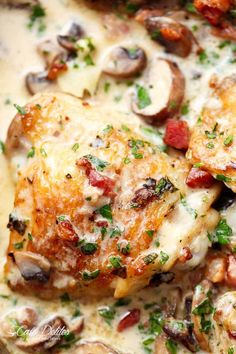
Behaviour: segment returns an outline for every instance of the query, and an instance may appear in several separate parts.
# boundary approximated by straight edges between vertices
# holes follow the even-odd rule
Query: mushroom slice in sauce
[[[103,71],[107,74],[119,78],[128,78],[133,76],[141,72],[145,68],[147,61],[146,54],[142,48],[133,48],[115,47],[111,52],[109,58]]]
[[[6,338],[12,338],[17,336],[16,329],[19,325],[25,329],[30,329],[34,327],[37,323],[38,319],[38,316],[35,310],[31,307],[22,307],[15,310],[13,310],[7,313],[1,318],[0,327],[0,331],[1,337]]]
[[[51,266],[48,260],[43,256],[30,252],[15,252],[14,255],[15,262],[23,278],[27,281],[36,281],[40,283],[45,283],[49,280],[50,274],[50,270]]]
[[[37,0],[0,0],[0,5],[5,5],[16,8],[25,8],[25,7],[37,5],[40,2]]]
[[[74,349],[73,350],[73,354],[119,354],[118,352],[105,344],[99,341],[84,341],[86,342],[82,343],[79,345]]]
[[[176,63],[170,61],[165,59],[156,59],[152,64],[148,73],[147,84],[143,87],[138,85],[136,89],[136,95],[133,96],[132,104],[132,108],[135,113],[141,115],[149,120],[150,122],[155,123],[155,120],[169,118],[175,115],[178,111],[184,98],[185,84],[185,80],[183,75]]]
[[[152,39],[165,47],[167,52],[172,53],[178,56],[183,57],[187,57],[190,53],[192,49],[193,42],[195,41],[194,37],[191,31],[187,27],[172,19],[168,17],[149,17],[144,22],[145,26],[150,34]]]
[[[57,40],[60,46],[69,51],[77,51],[76,42],[84,36],[84,31],[78,23],[73,22],[67,33],[64,35],[59,35],[57,36]]]
[[[55,346],[59,342],[61,341],[63,335],[67,329],[66,325],[64,321],[61,317],[55,316],[45,321],[35,328],[34,335],[29,335],[26,341],[20,338],[16,341],[16,345],[21,349],[25,351],[35,351],[39,352],[47,350]]]
[[[10,353],[3,342],[2,342],[0,338],[0,353],[3,354],[10,354]]]
[[[37,73],[28,73],[25,80],[26,85],[27,89],[31,95],[33,95],[40,92],[45,91],[48,87],[52,85],[51,79],[50,81],[47,76],[48,75],[47,72],[39,72]]]

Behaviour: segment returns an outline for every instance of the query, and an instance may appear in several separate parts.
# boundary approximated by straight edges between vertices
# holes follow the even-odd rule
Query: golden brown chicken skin
[[[217,179],[222,181],[235,192],[236,190],[236,154],[235,149],[236,143],[235,139],[236,127],[235,121],[236,109],[236,103],[235,99],[236,95],[236,76],[234,75],[224,79],[217,87],[214,92],[207,105],[204,109],[195,126],[192,133],[188,152],[187,156],[192,163],[200,164],[201,168],[213,174]]]
[[[66,292],[72,295],[91,294],[102,295],[115,292],[115,296],[120,297],[148,284],[154,273],[168,270],[177,262],[183,247],[189,244],[194,237],[204,231],[207,223],[205,211],[209,209],[218,192],[217,187],[195,191],[193,197],[185,182],[190,167],[183,156],[170,157],[139,135],[132,124],[124,125],[128,118],[119,114],[113,120],[114,124],[104,124],[116,113],[102,112],[69,96],[60,94],[42,94],[27,105],[16,115],[9,130],[7,145],[7,153],[12,164],[22,161],[18,174],[15,198],[15,206],[10,216],[8,226],[11,232],[6,275],[11,288],[25,292],[32,292],[44,297],[52,297]],[[187,220],[184,232],[180,230],[173,234],[171,243],[167,238],[169,219],[180,218],[182,214]],[[196,210],[191,207],[191,203],[196,203]],[[189,205],[186,198],[190,198]]]

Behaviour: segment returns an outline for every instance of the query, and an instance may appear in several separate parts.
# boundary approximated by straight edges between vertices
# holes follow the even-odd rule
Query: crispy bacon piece
[[[177,149],[183,150],[187,150],[189,145],[190,133],[188,125],[186,121],[182,121],[173,119],[171,119],[167,121],[166,129],[164,139],[165,144],[166,144]]]
[[[135,193],[133,200],[132,198],[132,203],[133,207],[138,208],[143,208],[148,204],[156,199],[157,199],[157,197],[154,189],[145,187],[138,189]]]
[[[54,59],[49,67],[47,78],[52,81],[57,79],[58,75],[62,72],[65,72],[68,68],[67,64],[66,63],[61,56],[59,56]]]
[[[85,170],[86,176],[88,177],[89,183],[91,186],[96,187],[103,190],[103,195],[110,197],[114,197],[115,195],[114,189],[115,185],[115,181],[108,177],[103,175],[96,171],[96,170],[92,165],[90,161],[89,162],[86,158],[82,158],[78,161],[77,162],[77,166],[82,166]]]
[[[231,0],[194,0],[194,5],[198,12],[199,12],[214,26],[218,25],[223,14],[224,15],[230,8],[231,4]]]
[[[78,235],[77,235],[72,224],[69,220],[64,220],[62,221],[57,221],[57,234],[59,237],[60,238],[67,241],[78,241]]]
[[[129,310],[122,318],[119,322],[117,327],[117,331],[120,332],[121,332],[130,327],[131,327],[136,324],[140,321],[140,309],[131,309],[133,310]]]
[[[225,280],[226,284],[231,286],[236,287],[236,259],[233,255],[229,255],[228,258],[228,265]]]
[[[191,259],[192,259],[193,256],[192,255],[191,251],[189,247],[183,247],[182,251],[181,249],[181,254],[178,260],[179,260],[180,263],[184,263]]]
[[[206,171],[196,168],[193,167],[190,171],[188,175],[186,180],[186,184],[191,188],[210,188],[214,182],[214,179],[210,173]]]

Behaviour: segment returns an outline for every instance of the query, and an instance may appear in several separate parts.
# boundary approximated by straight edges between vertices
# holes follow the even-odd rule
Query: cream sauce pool
[[[71,68],[72,72],[71,76],[59,79],[59,87],[69,93],[80,95],[84,88],[93,92],[91,100],[96,104],[109,106],[114,110],[129,114],[129,119],[133,119],[130,113],[130,97],[134,89],[135,83],[142,83],[142,75],[133,82],[122,82],[101,74],[100,64],[107,50],[116,45],[140,45],[146,52],[149,59],[153,60],[157,57],[168,57],[178,63],[186,78],[185,108],[182,113],[191,127],[196,121],[209,94],[210,90],[208,83],[213,74],[220,78],[235,72],[234,56],[235,48],[232,43],[225,42],[209,35],[209,28],[195,19],[182,21],[192,29],[200,44],[205,50],[205,55],[200,56],[196,55],[197,47],[187,59],[183,59],[164,53],[163,48],[151,41],[145,30],[140,25],[128,20],[129,34],[112,37],[110,29],[103,25],[106,20],[103,15],[90,10],[79,1],[59,0],[42,0],[42,6],[46,9],[46,14],[41,23],[36,22],[32,29],[28,29],[29,15],[28,10],[11,9],[4,7],[0,7],[0,140],[5,141],[8,127],[15,113],[14,102],[22,106],[31,98],[25,87],[25,75],[31,71],[41,71],[44,66],[43,60],[37,51],[37,44],[44,39],[53,38],[74,20],[81,25],[96,46],[96,66],[92,69],[84,69]],[[114,307],[116,312],[115,318],[109,323],[100,317],[97,310],[102,306],[114,306],[114,300],[110,298],[100,301],[88,302],[84,299],[77,301],[67,301],[63,300],[45,301],[11,292],[7,286],[3,274],[3,269],[8,241],[9,233],[6,227],[9,214],[13,208],[14,187],[4,154],[0,154],[0,270],[1,274],[0,283],[0,316],[18,306],[27,305],[35,307],[42,318],[55,313],[70,318],[77,309],[85,319],[85,327],[80,337],[87,339],[100,339],[125,353],[140,354],[145,352],[145,340],[152,337],[136,326],[121,333],[117,333],[116,327],[120,317],[129,308],[140,307],[142,312],[142,324],[147,320],[153,303],[162,301],[167,295],[165,287],[144,290],[130,298],[131,302],[127,305]],[[7,347],[10,353],[23,353],[8,342]],[[180,348],[181,354],[188,351]],[[153,348],[150,343],[146,348]]]

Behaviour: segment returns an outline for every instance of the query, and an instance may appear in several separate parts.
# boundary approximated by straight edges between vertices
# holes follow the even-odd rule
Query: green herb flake
[[[83,59],[86,64],[86,66],[94,66],[95,64],[90,54],[86,54],[88,55],[85,55]]]
[[[111,84],[110,82],[105,82],[104,85],[104,92],[107,93],[109,92]]]
[[[20,115],[26,115],[27,113],[26,109],[24,109],[26,108],[17,104],[14,104],[14,106]]]
[[[72,150],[75,152],[77,152],[80,146],[79,143],[75,143],[72,147]]]
[[[85,155],[84,158],[91,162],[93,164],[97,171],[103,171],[109,164],[108,162],[104,161],[97,157],[89,154],[90,155]]]
[[[91,255],[95,253],[97,251],[98,247],[97,243],[87,242],[89,243],[83,243],[81,247],[80,246],[81,252],[85,255]]]
[[[206,147],[209,149],[213,149],[214,147],[214,143],[212,142],[210,142],[206,144]]]
[[[31,233],[29,231],[28,236],[28,240],[31,241],[33,240],[33,237]]]
[[[215,235],[218,242],[222,245],[226,245],[230,243],[230,238],[233,234],[232,228],[228,225],[226,219],[221,219],[217,225],[215,231]]]
[[[98,308],[98,314],[103,318],[107,321],[106,322],[110,323],[115,317],[116,312],[114,308],[107,306],[102,307]]]
[[[224,141],[224,145],[226,146],[230,146],[233,142],[234,138],[233,135],[229,135]]]
[[[121,298],[117,300],[114,304],[115,307],[121,307],[129,305],[131,303],[131,299],[127,298]]]
[[[28,333],[24,327],[20,325],[21,324],[17,321],[19,320],[13,319],[11,317],[10,321],[13,326],[14,330],[15,334],[16,332],[17,337],[21,338],[25,343],[28,339]]]
[[[169,255],[162,251],[160,253],[160,264],[164,265],[168,260],[169,259]]]
[[[228,351],[227,354],[234,354],[234,349],[235,348],[231,347],[227,349],[229,350]]]
[[[151,238],[153,238],[154,232],[156,231],[152,230],[146,230],[145,233]]]
[[[35,147],[32,146],[30,150],[29,150],[27,154],[27,158],[33,158],[35,155]]]
[[[21,242],[15,243],[14,246],[15,249],[19,250],[23,248],[23,241]]]
[[[40,154],[41,152],[42,157],[45,157],[43,158],[47,157],[47,152],[46,151],[42,146],[40,149]]]
[[[177,354],[177,343],[172,340],[173,339],[167,339],[165,343],[165,345],[167,349],[170,354]]]
[[[138,85],[136,85],[137,101],[138,107],[139,109],[143,109],[150,105],[152,102],[147,89],[142,86]]]
[[[122,267],[121,259],[118,255],[118,257],[116,256],[111,256],[110,258],[109,256],[109,261],[113,268],[118,269]]]
[[[181,114],[183,115],[187,115],[189,112],[189,102],[186,102],[181,108]]]
[[[90,272],[91,271],[84,271],[82,274],[82,279],[86,281],[94,280],[95,279],[99,276],[100,272],[100,270],[99,269],[95,270]]]
[[[216,177],[216,178],[218,181],[222,181],[228,183],[226,182],[230,182],[233,180],[231,178],[221,174],[217,174]]]
[[[102,206],[99,210],[98,208],[98,213],[104,217],[106,219],[111,222],[113,221],[112,212],[111,206],[109,205],[106,205]]]
[[[3,154],[4,154],[6,150],[5,145],[0,139],[0,153]]]

